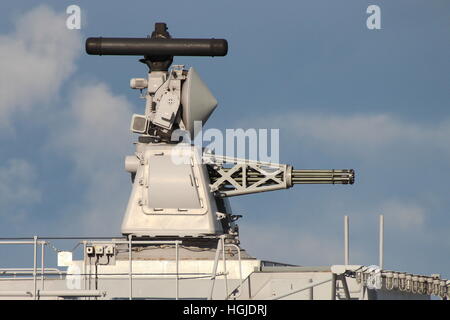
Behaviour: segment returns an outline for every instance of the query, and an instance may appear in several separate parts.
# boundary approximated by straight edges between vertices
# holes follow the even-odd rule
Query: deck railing
[[[225,243],[225,236],[219,236],[212,273],[179,273],[179,266],[180,260],[179,255],[179,251],[182,241],[178,240],[144,240],[136,239],[130,234],[127,238],[115,239],[112,237],[61,237],[41,238],[37,236],[30,238],[0,238],[0,245],[29,245],[33,247],[33,267],[29,268],[0,268],[0,280],[15,280],[32,279],[33,285],[33,291],[0,291],[0,296],[23,297],[29,297],[35,299],[46,296],[85,297],[98,297],[106,295],[106,292],[90,289],[90,283],[92,276],[98,276],[97,270],[93,273],[90,263],[87,271],[86,256],[86,248],[97,244],[108,245],[126,244],[128,249],[128,261],[129,267],[127,273],[112,273],[102,274],[102,276],[128,276],[129,282],[129,299],[133,299],[133,277],[140,276],[153,276],[157,275],[174,276],[175,284],[175,291],[174,295],[175,299],[179,300],[179,281],[183,279],[181,275],[199,276],[205,278],[210,278],[211,284],[209,295],[209,300],[213,297],[215,281],[217,277],[223,276],[225,281],[225,297],[228,297],[229,293],[226,260],[226,256],[225,247],[232,247],[236,249],[238,257],[239,268],[240,284],[243,282],[242,269],[241,253],[240,249],[237,245]],[[56,252],[60,251],[51,244],[50,240],[82,240],[74,247],[73,251],[82,244],[83,250],[84,271],[79,275],[82,276],[84,290],[75,290],[45,291],[45,280],[57,278],[64,280],[69,274],[65,271],[57,268],[45,266],[45,248],[50,245]],[[173,245],[175,249],[175,273],[134,273],[133,268],[132,249],[134,245]],[[223,271],[220,273],[217,272],[219,260],[223,262]],[[39,245],[41,249],[40,260],[40,268],[38,265],[38,249]],[[38,286],[38,280],[40,280],[40,286]],[[222,256],[220,259],[220,252]]]

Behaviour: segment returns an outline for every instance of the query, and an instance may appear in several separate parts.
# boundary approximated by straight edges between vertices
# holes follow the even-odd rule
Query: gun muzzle
[[[114,38],[93,37],[86,39],[86,52],[91,55],[125,55],[148,56],[226,56],[228,49],[228,42],[224,39],[198,39],[168,38]]]
[[[297,170],[293,169],[291,174],[292,184],[353,184],[355,179],[355,173],[353,169],[348,169],[338,170],[334,169],[326,170]]]

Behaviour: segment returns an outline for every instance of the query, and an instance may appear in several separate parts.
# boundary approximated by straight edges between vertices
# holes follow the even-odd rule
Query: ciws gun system
[[[133,186],[122,225],[122,234],[138,237],[192,238],[213,239],[224,235],[228,242],[238,243],[238,227],[235,222],[240,216],[232,213],[227,197],[288,188],[296,184],[354,184],[354,170],[296,170],[288,165],[268,163],[227,157],[204,152],[189,142],[173,139],[179,131],[194,139],[194,123],[205,123],[217,105],[217,101],[193,67],[187,70],[181,65],[171,66],[174,56],[225,56],[229,48],[225,39],[172,39],[165,23],[156,23],[154,32],[148,38],[88,38],[86,42],[86,53],[93,55],[131,55],[144,56],[139,61],[147,65],[149,69],[148,77],[131,79],[130,84],[133,89],[139,89],[146,100],[145,113],[132,115],[131,131],[140,134],[134,155],[125,157],[125,167],[132,177]]]

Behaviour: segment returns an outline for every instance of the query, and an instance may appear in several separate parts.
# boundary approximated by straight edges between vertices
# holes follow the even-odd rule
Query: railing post
[[[86,257],[86,252],[87,244],[86,240],[83,240],[83,289],[86,290],[87,286],[87,277],[86,272],[87,274],[86,264],[87,260]],[[85,298],[86,300],[88,299],[86,298]]]
[[[226,293],[225,297],[226,299],[228,298],[228,294],[229,290],[228,291],[227,273],[226,260],[225,243],[225,239],[223,235],[222,237],[222,249],[223,265],[223,269],[225,284],[225,293]]]
[[[344,216],[344,263],[345,265],[349,265],[349,216],[345,215],[347,216]]]
[[[383,269],[384,263],[384,215],[380,215],[379,219],[379,265],[380,269]]]
[[[179,247],[178,242],[175,243],[176,251],[176,300],[180,299],[179,298]]]
[[[129,261],[129,300],[132,300],[133,295],[132,294],[132,236],[131,233],[128,237],[129,241],[129,257],[128,255]]]
[[[45,274],[44,267],[45,269],[44,265],[45,249],[46,242],[43,241],[41,244],[41,290],[44,290],[44,272]]]
[[[37,236],[34,236],[33,239],[33,258],[34,262],[33,267],[33,279],[34,291],[34,295],[33,293],[34,300],[37,300],[37,259]]]

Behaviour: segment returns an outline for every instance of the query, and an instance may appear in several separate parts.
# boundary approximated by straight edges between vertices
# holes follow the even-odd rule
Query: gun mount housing
[[[179,128],[194,138],[194,123],[199,120],[203,126],[217,105],[217,101],[194,68],[185,69],[181,64],[170,67],[174,56],[226,56],[229,46],[225,39],[172,39],[165,23],[156,23],[154,32],[147,38],[87,38],[86,43],[86,53],[97,55],[139,55],[144,57],[140,60],[149,67],[148,79],[135,78],[130,81],[130,86],[141,91],[146,100],[145,114],[133,114],[130,130],[139,134],[135,155],[126,156],[125,167],[132,177],[132,189],[122,226],[122,234],[140,237],[163,237],[176,238],[185,237],[209,239],[224,236],[228,242],[238,244],[238,227],[235,222],[240,216],[232,213],[228,197],[290,188],[296,184],[354,184],[355,174],[352,169],[336,170],[297,170],[289,165],[226,157],[209,153],[190,143],[172,139]],[[181,150],[186,161],[177,164],[174,159]]]

